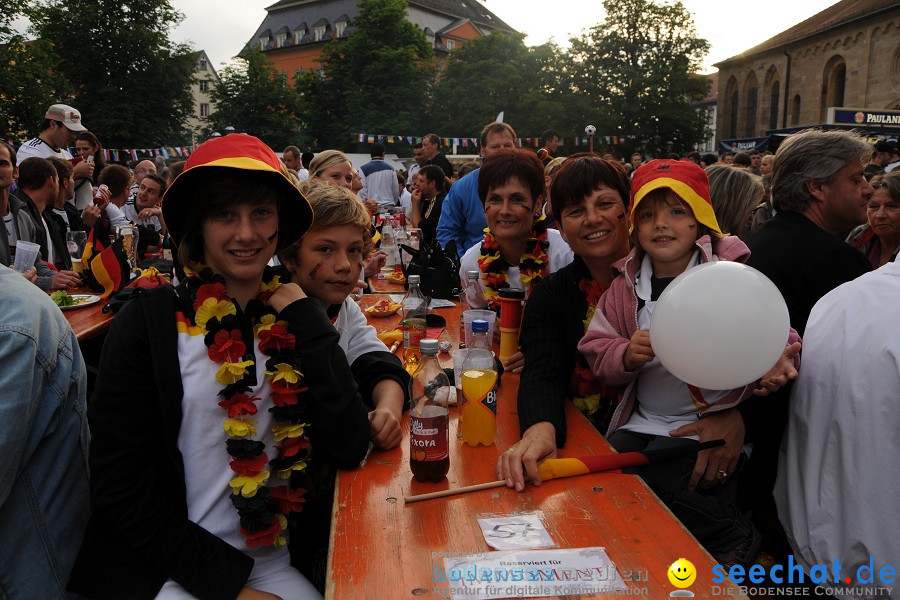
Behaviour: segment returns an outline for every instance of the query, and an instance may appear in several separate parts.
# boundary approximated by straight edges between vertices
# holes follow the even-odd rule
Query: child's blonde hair
[[[363,242],[363,258],[368,257],[374,246],[371,234],[371,219],[365,207],[357,195],[346,188],[335,186],[325,183],[310,183],[302,187],[303,191],[313,210],[314,216],[313,223],[308,232],[317,231],[340,226],[355,226],[361,231]],[[282,263],[295,263],[302,239],[279,253],[279,257]]]

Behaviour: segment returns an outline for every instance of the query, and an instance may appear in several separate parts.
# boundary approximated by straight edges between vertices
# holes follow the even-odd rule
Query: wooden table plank
[[[74,331],[79,342],[99,334],[105,332],[108,328],[114,316],[112,312],[104,314],[102,310],[107,303],[107,299],[101,301],[89,306],[62,311]],[[86,294],[94,294],[87,288],[79,288],[69,293]]]
[[[690,560],[698,570],[698,579],[691,589],[698,598],[721,597],[710,592],[713,560],[637,476],[615,473],[595,474],[550,481],[539,487],[529,486],[521,493],[502,488],[404,505],[403,496],[496,480],[495,463],[500,452],[519,440],[516,400],[519,377],[512,373],[503,375],[498,401],[498,431],[495,446],[471,448],[457,438],[458,409],[451,409],[451,464],[447,479],[439,484],[415,482],[409,468],[408,418],[404,417],[404,441],[394,450],[373,453],[363,468],[339,473],[334,508],[325,598],[412,598],[448,590],[448,581],[435,581],[435,567],[443,569],[443,562],[432,552],[490,552],[475,518],[486,513],[501,515],[534,510],[543,511],[546,528],[560,548],[603,546],[621,573],[642,578],[628,585],[648,588],[647,598],[666,598],[673,589],[666,576],[669,565],[680,557]],[[568,443],[560,453],[564,456],[604,454],[614,451],[572,404],[567,402]],[[459,309],[445,315],[452,338],[458,337]],[[370,320],[381,332],[396,326],[396,317]],[[729,585],[728,597],[745,598],[734,585]]]

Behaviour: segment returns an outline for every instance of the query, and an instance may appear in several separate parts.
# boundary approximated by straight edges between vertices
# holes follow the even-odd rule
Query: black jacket
[[[590,275],[582,259],[576,255],[571,263],[548,276],[535,286],[526,304],[522,322],[520,346],[525,358],[518,393],[518,414],[521,433],[537,422],[548,421],[555,426],[557,448],[565,444],[567,434],[564,404],[568,397],[569,385],[578,355],[577,344],[584,335],[584,319],[588,308],[584,294],[578,287],[581,279]]]
[[[177,446],[183,393],[177,350],[177,335],[174,313],[179,299],[170,285],[142,293],[123,307],[114,320],[103,348],[97,382],[88,413],[93,435],[90,451],[92,516],[69,584],[70,591],[92,598],[154,598],[167,578],[172,578],[197,598],[214,600],[236,597],[246,582],[254,563],[250,557],[188,520],[183,460]],[[368,449],[369,421],[346,359],[338,344],[339,337],[318,301],[308,298],[292,303],[279,314],[296,338],[306,383],[309,387],[311,418],[310,436],[316,459],[346,469],[356,467]]]

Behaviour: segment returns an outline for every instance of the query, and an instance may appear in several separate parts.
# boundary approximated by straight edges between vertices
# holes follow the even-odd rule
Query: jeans
[[[696,454],[690,454],[678,459],[625,469],[626,473],[638,474],[699,542],[713,555],[727,552],[752,538],[752,527],[749,517],[741,513],[722,484],[705,490],[688,490],[688,483],[696,461]],[[650,435],[618,430],[607,439],[618,452],[640,451],[697,445],[696,440]]]

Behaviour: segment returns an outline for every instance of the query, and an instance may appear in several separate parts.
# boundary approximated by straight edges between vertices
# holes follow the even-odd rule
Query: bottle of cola
[[[438,482],[444,479],[449,469],[449,414],[448,407],[450,383],[446,374],[441,368],[437,358],[438,348],[438,341],[434,339],[423,339],[420,344],[421,361],[411,380],[410,439],[410,468],[416,480],[420,482]]]

